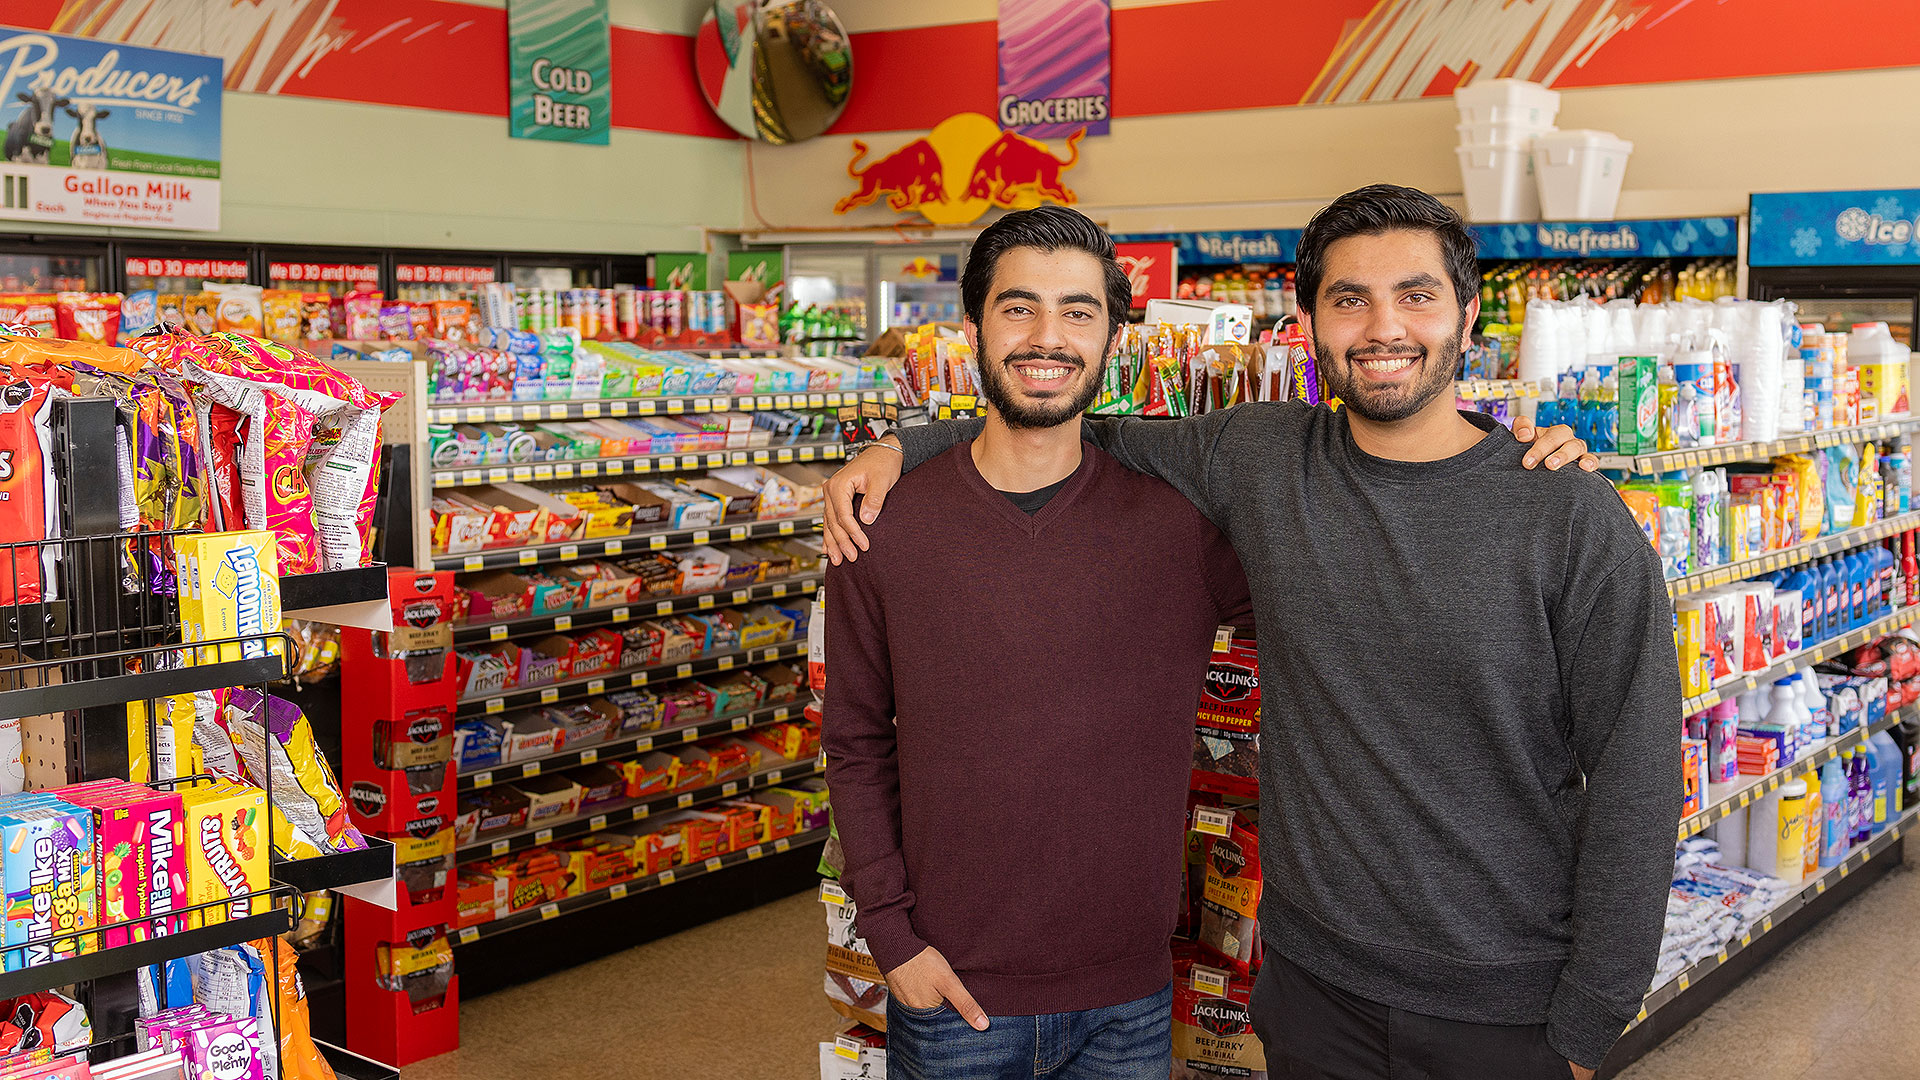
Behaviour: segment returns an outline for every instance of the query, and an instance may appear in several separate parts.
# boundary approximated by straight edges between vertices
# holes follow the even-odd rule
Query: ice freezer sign
[[[1920,189],[1885,189],[1752,195],[1750,205],[1749,264],[1755,266],[1920,265]]]
[[[222,67],[221,59],[0,27],[0,209],[0,220],[65,222],[89,225],[212,230],[219,228]]]
[[[610,24],[607,0],[509,0],[510,128],[511,137],[607,145],[610,131]]]

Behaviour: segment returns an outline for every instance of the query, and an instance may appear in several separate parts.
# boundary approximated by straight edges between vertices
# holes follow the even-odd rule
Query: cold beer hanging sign
[[[509,0],[510,128],[511,137],[608,145],[610,129],[610,20],[607,0]]]

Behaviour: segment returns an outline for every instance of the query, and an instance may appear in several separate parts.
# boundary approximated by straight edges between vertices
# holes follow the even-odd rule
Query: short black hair
[[[1475,241],[1459,215],[1426,192],[1398,185],[1374,184],[1344,194],[1317,213],[1309,222],[1298,245],[1296,260],[1297,305],[1308,315],[1313,316],[1325,270],[1325,252],[1336,241],[1355,235],[1377,235],[1395,229],[1431,232],[1438,241],[1457,300],[1463,308],[1478,293],[1479,271]]]
[[[992,279],[1001,255],[1010,249],[1024,247],[1043,251],[1074,250],[1085,252],[1102,262],[1110,337],[1125,322],[1132,303],[1132,287],[1128,276],[1117,262],[1114,242],[1107,232],[1082,213],[1064,206],[1045,204],[1035,208],[1008,213],[983,230],[972,246],[962,277],[962,299],[966,318],[981,326]]]

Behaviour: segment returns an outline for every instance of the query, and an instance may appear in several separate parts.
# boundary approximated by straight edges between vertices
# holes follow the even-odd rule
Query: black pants
[[[1269,949],[1253,990],[1250,1012],[1253,1028],[1264,1045],[1270,1080],[1571,1080],[1570,1063],[1547,1045],[1544,1025],[1480,1025],[1425,1016],[1369,1001],[1328,985]]]

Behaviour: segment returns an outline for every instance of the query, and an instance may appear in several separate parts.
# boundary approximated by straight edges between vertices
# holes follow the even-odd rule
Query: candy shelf
[[[550,844],[554,841],[599,832],[613,826],[646,819],[656,813],[689,808],[820,774],[824,771],[817,761],[783,762],[743,778],[640,800],[621,800],[594,807],[591,814],[584,813],[471,843],[457,848],[456,861],[463,864]]]
[[[1906,416],[1857,425],[1789,436],[1769,441],[1742,442],[1710,447],[1632,455],[1600,454],[1600,468],[1647,475],[1700,466],[1711,466],[1742,461],[1762,460],[1780,455],[1850,443],[1887,439],[1920,426],[1920,417]]]
[[[1638,1016],[1629,1026],[1630,1030],[1686,992],[1692,984],[1790,919],[1804,907],[1871,861],[1895,847],[1920,814],[1920,807],[1903,813],[1884,830],[1863,844],[1855,845],[1844,860],[1809,879],[1764,917],[1755,932],[1744,935],[1719,952],[1676,974],[1672,979],[1650,991]]]
[[[869,403],[898,404],[897,392],[888,390],[740,395],[681,395],[668,397],[610,398],[557,401],[471,404],[436,404],[428,407],[432,424],[528,422],[699,414],[716,412],[835,408],[848,404]]]
[[[511,465],[432,470],[432,485],[435,490],[508,482],[523,482],[638,476],[732,466],[837,460],[846,456],[845,444],[835,441],[743,449],[650,455],[637,455]]]
[[[1873,735],[1896,726],[1904,720],[1920,716],[1920,705],[1907,705],[1875,723],[1822,741],[1819,745],[1791,763],[1765,775],[1751,776],[1742,775],[1739,780],[1725,784],[1713,783],[1708,785],[1708,796],[1702,809],[1682,819],[1677,838],[1682,841],[1796,778],[1810,773],[1847,750],[1861,746]]]
[[[290,886],[302,893],[339,888],[384,880],[394,875],[394,846],[390,841],[369,835],[367,850],[337,853],[296,860],[274,860],[269,874],[275,882]]]
[[[699,864],[669,868],[654,874],[642,875],[629,882],[616,883],[607,888],[551,902],[492,921],[462,928],[455,933],[455,946],[465,944],[610,903],[635,895],[757,860],[770,853],[778,853],[825,842],[831,830],[822,828],[799,833],[708,858]]]
[[[433,569],[471,572],[485,569],[526,567],[703,545],[714,542],[739,542],[745,540],[796,535],[811,532],[824,521],[822,514],[796,517],[758,520],[748,523],[725,524],[698,528],[637,532],[610,538],[488,550],[472,553],[434,555]]]
[[[635,604],[487,623],[458,624],[452,632],[455,645],[497,642],[518,637],[624,624],[635,619],[655,618],[686,612],[814,593],[819,587],[824,575],[812,572],[739,588],[654,598]]]
[[[287,907],[276,907],[264,912],[49,963],[0,974],[0,997],[11,998],[132,971],[170,959],[255,940],[272,938],[293,928],[293,920]],[[250,894],[255,899],[276,897],[280,894],[272,890]],[[197,907],[216,907],[229,901],[219,901]],[[87,931],[88,937],[98,933],[101,928]]]
[[[460,698],[457,715],[461,717],[499,713],[511,708],[533,707],[599,695],[611,691],[641,687],[653,682],[731,670],[735,667],[802,656],[806,651],[806,642],[798,641],[709,655],[678,663],[616,670],[585,678],[572,679],[542,687],[517,690],[498,695]]]
[[[387,566],[377,563],[367,566],[311,574],[283,576],[280,580],[281,604],[284,616],[337,625],[361,626],[369,629],[388,630],[393,626],[387,599]]]
[[[286,676],[285,656],[292,653],[292,641],[285,633],[274,633],[183,647],[188,648],[224,648],[271,643],[282,651],[253,658],[179,667],[159,667],[163,663],[173,663],[184,649],[180,646],[120,650],[8,665],[13,678],[30,684],[0,691],[0,716],[24,717],[118,705],[126,702],[235,686],[260,685]],[[20,677],[30,672],[46,678],[63,666],[93,666],[95,671],[111,668],[132,659],[149,670],[122,674],[94,675],[77,679],[39,683]]]
[[[1780,660],[1768,669],[1728,681],[1703,694],[1683,700],[1682,717],[1691,716],[1728,698],[1788,676],[1796,671],[1833,658],[1859,647],[1880,636],[1910,624],[1920,617],[1920,604],[1915,604],[1872,621],[1862,627],[1803,649]]]
[[[1667,592],[1672,599],[1843,552],[1920,527],[1920,511],[1915,511],[1812,540],[1787,548],[1671,579],[1667,583]]]
[[[741,732],[765,725],[797,719],[803,715],[804,704],[793,702],[715,718],[698,723],[612,739],[601,743],[544,756],[473,769],[458,774],[457,790],[463,792],[483,789],[498,783],[506,783],[576,766],[618,760],[650,752],[657,747],[675,746],[709,737]]]

